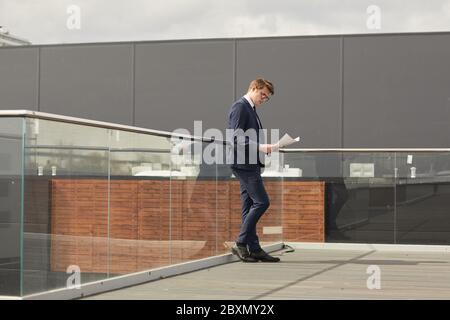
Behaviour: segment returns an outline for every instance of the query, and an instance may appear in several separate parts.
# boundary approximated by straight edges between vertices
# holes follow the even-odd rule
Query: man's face
[[[255,89],[257,88],[252,89],[251,93],[252,95],[252,99],[255,105],[255,106],[259,106],[270,99],[271,95],[271,94],[267,87],[265,87],[261,89]]]

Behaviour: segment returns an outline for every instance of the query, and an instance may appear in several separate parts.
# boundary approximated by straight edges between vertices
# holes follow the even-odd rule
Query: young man
[[[257,223],[270,204],[261,176],[261,169],[264,165],[261,154],[267,154],[272,152],[273,145],[261,143],[260,130],[262,134],[262,124],[256,112],[256,108],[267,102],[274,93],[274,87],[272,83],[259,77],[251,82],[247,94],[232,104],[229,114],[228,128],[234,132],[230,142],[233,146],[233,161],[231,167],[232,172],[240,180],[240,195],[242,206],[242,224],[235,244],[231,250],[236,255],[244,262],[277,262],[281,260],[268,254],[260,246],[256,230]]]

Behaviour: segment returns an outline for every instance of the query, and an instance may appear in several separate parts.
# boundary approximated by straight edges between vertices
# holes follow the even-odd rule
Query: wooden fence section
[[[52,179],[51,184],[51,265],[53,271],[65,271],[69,265],[77,265],[84,272],[123,274],[214,255],[229,252],[229,246],[237,236],[241,222],[241,208],[239,192],[239,182],[235,180],[212,181],[206,180],[111,180],[108,190],[108,181],[96,179]],[[271,205],[258,224],[258,233],[261,242],[267,243],[278,241],[301,241],[324,242],[324,182],[290,181],[265,181],[265,185],[271,201]]]

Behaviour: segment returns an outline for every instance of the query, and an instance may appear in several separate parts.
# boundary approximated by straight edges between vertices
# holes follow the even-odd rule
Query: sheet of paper
[[[275,145],[275,148],[272,149],[278,150],[277,149],[285,147],[294,143],[300,141],[300,137],[292,138],[289,134],[285,134]]]

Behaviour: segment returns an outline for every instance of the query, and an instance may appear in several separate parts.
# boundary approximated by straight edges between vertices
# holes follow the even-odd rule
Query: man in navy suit
[[[232,146],[232,156],[231,169],[233,173],[240,181],[240,195],[242,207],[242,222],[239,234],[234,245],[231,250],[233,254],[237,255],[243,262],[279,262],[279,258],[271,256],[261,248],[256,230],[257,223],[269,206],[270,202],[261,177],[261,167],[264,167],[264,155],[272,152],[273,145],[264,143],[264,136],[261,122],[256,112],[256,108],[267,102],[274,93],[274,87],[272,83],[259,77],[251,82],[247,93],[230,107],[228,129],[234,133],[229,141]]]

